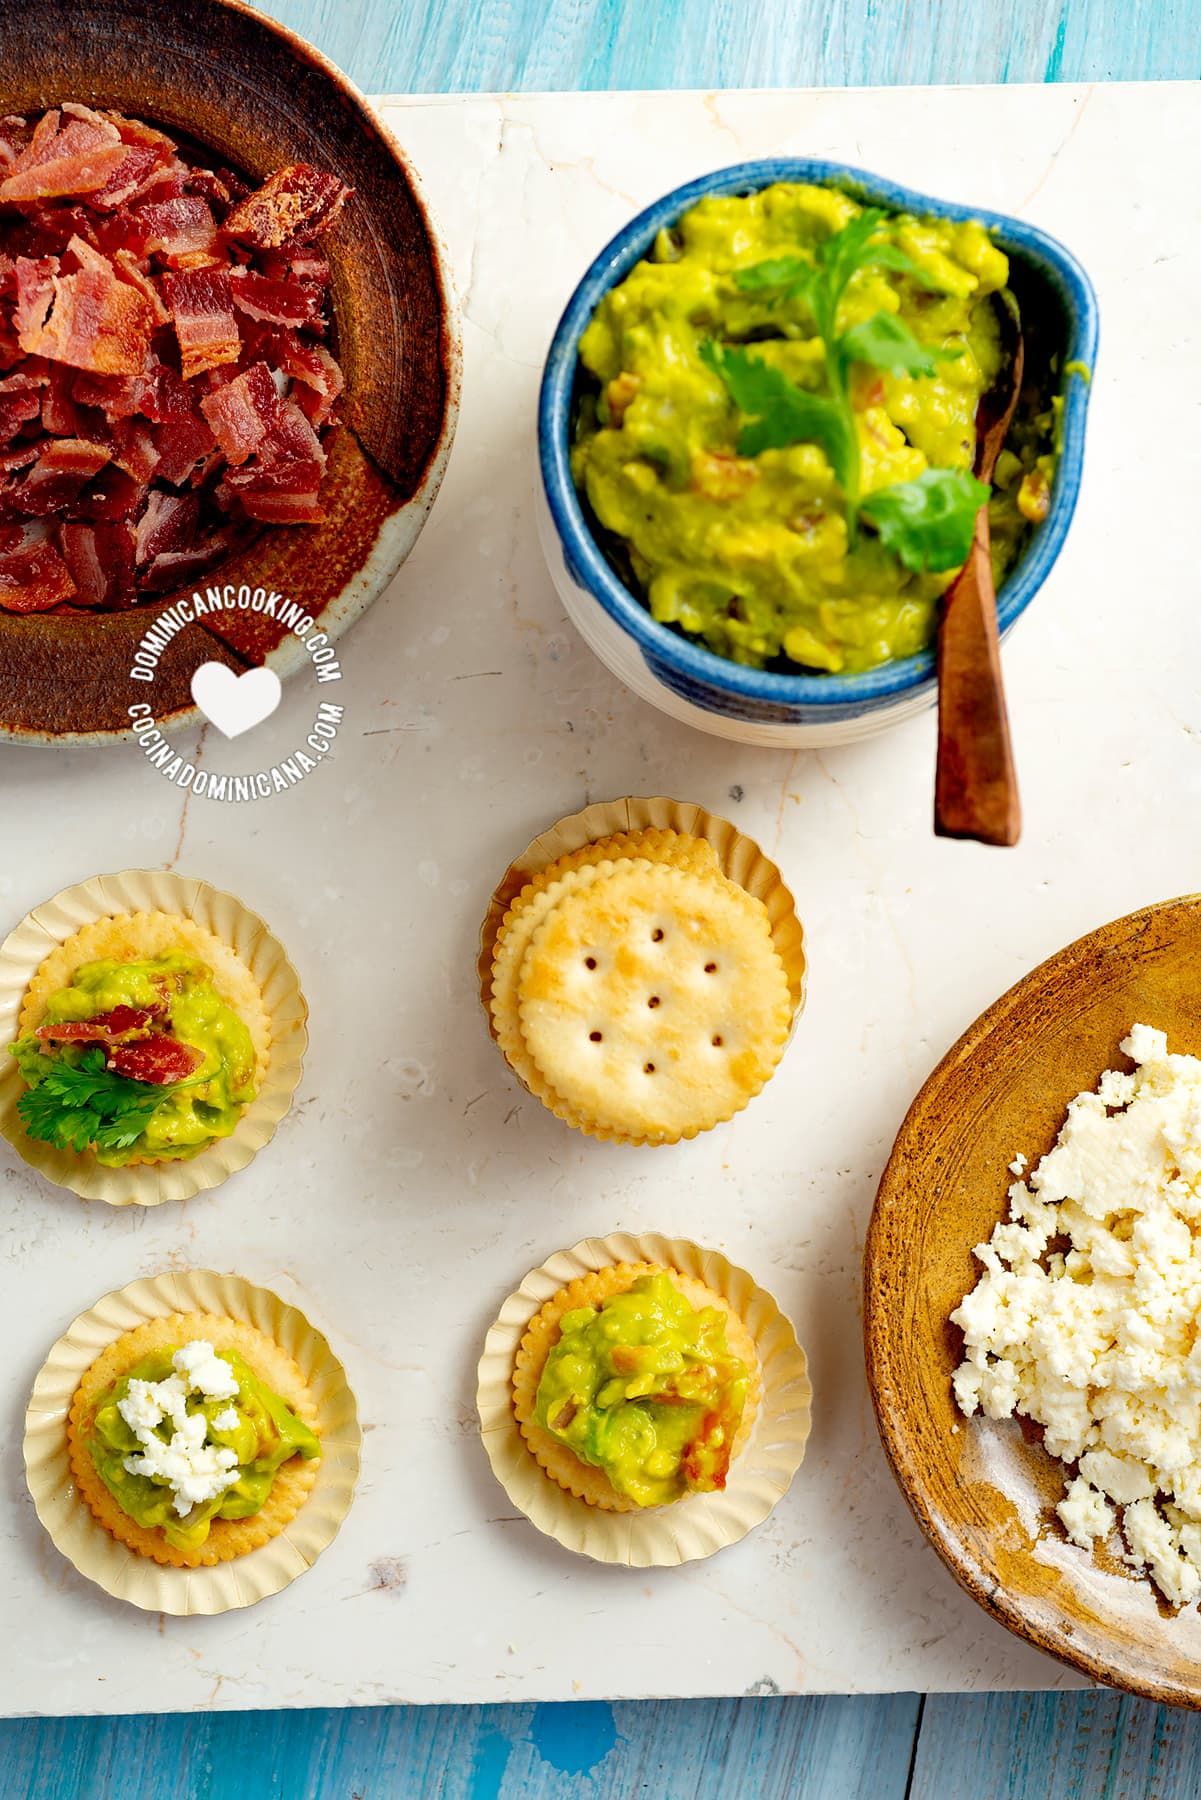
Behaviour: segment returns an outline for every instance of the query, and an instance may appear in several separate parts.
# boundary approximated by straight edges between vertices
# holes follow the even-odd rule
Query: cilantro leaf
[[[916,376],[929,376],[935,373],[940,362],[957,359],[963,353],[960,347],[945,349],[923,344],[899,317],[882,311],[846,330],[839,340],[840,355],[847,360],[865,363],[879,370]]]
[[[103,1050],[94,1044],[75,1066],[58,1059],[46,1059],[49,1066],[19,1098],[16,1108],[29,1137],[83,1154],[92,1144],[104,1148],[126,1148],[135,1141],[174,1084],[151,1084],[130,1079],[106,1069]]]
[[[824,450],[840,484],[845,489],[853,478],[859,452],[853,426],[836,400],[802,390],[778,369],[740,348],[707,341],[700,346],[701,359],[722,380],[735,404],[749,421],[739,432],[736,446],[740,455],[753,456],[768,448],[784,448],[798,442],[816,442]]]
[[[965,470],[927,469],[914,480],[874,491],[863,498],[860,509],[862,516],[874,525],[884,545],[911,571],[943,572],[961,567],[970,552],[978,511],[990,496],[990,487]]]
[[[965,472],[929,469],[915,481],[875,492],[862,503],[858,427],[849,389],[849,370],[855,361],[886,371],[931,376],[940,362],[963,353],[924,345],[898,317],[882,312],[839,333],[838,312],[847,287],[860,270],[876,267],[905,275],[923,287],[940,292],[942,285],[881,231],[887,216],[881,208],[867,207],[817,245],[811,262],[803,256],[779,256],[734,272],[738,290],[783,299],[804,295],[822,341],[828,393],[818,395],[800,389],[781,372],[737,346],[702,343],[701,358],[721,379],[746,421],[737,438],[738,453],[749,456],[804,440],[821,445],[844,492],[849,542],[854,546],[860,512],[874,524],[883,544],[910,569],[940,572],[962,565],[970,548],[976,513],[990,491]]]
[[[786,256],[762,261],[736,271],[734,277],[735,287],[742,292],[752,293],[782,289],[782,297],[788,298],[803,294],[815,275],[814,264],[805,258],[798,256]]]

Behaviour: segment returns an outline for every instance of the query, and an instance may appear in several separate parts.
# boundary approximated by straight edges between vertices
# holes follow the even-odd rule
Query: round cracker
[[[603,1470],[578,1458],[573,1451],[533,1420],[538,1387],[551,1348],[559,1341],[561,1317],[582,1306],[598,1307],[608,1296],[624,1292],[643,1276],[664,1272],[695,1311],[711,1306],[726,1314],[726,1347],[748,1370],[748,1388],[743,1414],[731,1451],[731,1464],[747,1443],[758,1408],[761,1391],[760,1367],[753,1337],[727,1300],[700,1280],[681,1271],[650,1262],[614,1264],[580,1277],[552,1296],[529,1323],[516,1354],[512,1383],[514,1413],[524,1441],[545,1473],[567,1492],[605,1511],[641,1513],[658,1509],[646,1508],[615,1490]]]
[[[534,1095],[553,1107],[559,1099],[527,1051],[519,1019],[519,984],[522,965],[531,940],[540,923],[568,891],[591,884],[613,872],[617,864],[604,860],[570,869],[552,883],[526,886],[507,914],[497,937],[493,968],[491,1011],[499,1046],[512,1067]]]
[[[270,1541],[296,1516],[316,1481],[320,1458],[292,1457],[278,1469],[267,1500],[258,1513],[240,1520],[213,1519],[205,1544],[190,1552],[168,1543],[161,1530],[144,1528],[123,1511],[101,1478],[88,1447],[97,1399],[145,1356],[200,1338],[212,1343],[216,1351],[237,1350],[257,1377],[276,1392],[305,1424],[316,1430],[319,1413],[298,1366],[279,1344],[247,1323],[216,1315],[189,1312],[153,1319],[121,1335],[85,1370],[73,1399],[67,1422],[68,1455],[77,1490],[99,1523],[115,1538],[140,1554],[176,1567],[210,1566],[235,1558]]]
[[[141,911],[97,919],[78,930],[52,951],[38,968],[25,993],[19,1017],[19,1035],[27,1035],[44,1021],[49,997],[70,984],[78,968],[99,960],[130,961],[154,960],[176,950],[195,957],[212,969],[213,984],[224,1001],[238,1014],[250,1033],[256,1056],[256,1086],[261,1086],[270,1056],[271,1024],[257,983],[233,948],[197,922],[177,914]]]
[[[528,1086],[530,1061],[524,1052],[517,1015],[517,976],[536,921],[544,914],[546,904],[537,899],[569,875],[629,859],[668,863],[692,873],[705,874],[724,881],[714,849],[708,842],[670,829],[648,828],[608,835],[560,856],[532,877],[515,896],[497,931],[492,969],[491,1014],[503,1052]]]
[[[762,1089],[783,1053],[792,1016],[786,972],[772,941],[767,909],[746,891],[664,866],[631,863],[558,897],[536,924],[519,970],[519,1024],[526,1051],[543,1078],[568,1107],[606,1128],[654,1142],[692,1136],[731,1117]]]

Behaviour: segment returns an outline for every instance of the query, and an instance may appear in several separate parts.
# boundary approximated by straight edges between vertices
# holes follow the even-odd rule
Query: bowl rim
[[[1113,1647],[1108,1653],[1096,1645],[1106,1621],[1092,1634],[1079,1632],[1064,1607],[1040,1614],[1026,1596],[992,1579],[945,1511],[929,1501],[921,1469],[913,1454],[913,1424],[893,1402],[894,1373],[907,1351],[891,1329],[887,1244],[905,1182],[908,1141],[930,1101],[959,1066],[982,1052],[991,1038],[1012,1025],[1013,1014],[1057,975],[1087,965],[1101,950],[1138,957],[1140,938],[1159,924],[1196,921],[1201,914],[1201,893],[1187,893],[1150,903],[1090,929],[1038,963],[1003,992],[970,1023],[925,1078],[906,1111],[882,1170],[865,1235],[861,1264],[862,1337],[866,1375],[879,1442],[892,1476],[918,1527],[957,1583],[983,1610],[1022,1641],[1097,1682],[1164,1704],[1201,1711],[1201,1679],[1188,1685],[1124,1649],[1120,1633],[1111,1635]],[[1005,1424],[1017,1428],[1016,1416]]]
[[[657,680],[656,661],[705,688],[743,699],[824,710],[857,702],[869,707],[905,695],[933,678],[936,658],[933,648],[859,674],[789,675],[735,664],[659,623],[613,571],[588,525],[569,468],[568,423],[581,335],[602,297],[645,255],[657,233],[703,197],[757,191],[782,180],[838,188],[860,201],[883,204],[891,210],[986,224],[1007,252],[1017,254],[1050,278],[1064,295],[1071,325],[1066,362],[1079,362],[1089,370],[1091,378],[1066,381],[1061,453],[1050,509],[1031,546],[997,596],[998,626],[1003,635],[1026,609],[1056,561],[1076,507],[1083,470],[1084,431],[1098,340],[1098,306],[1090,278],[1072,252],[1043,230],[1007,214],[940,199],[839,161],[786,156],[746,161],[705,174],[675,188],[637,214],[611,238],[585,271],[560,317],[547,354],[538,400],[538,452],[542,481],[551,516],[572,573],[618,626],[635,639]]]

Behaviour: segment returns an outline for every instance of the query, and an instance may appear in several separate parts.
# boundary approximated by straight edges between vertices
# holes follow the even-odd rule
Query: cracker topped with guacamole
[[[160,913],[137,913],[99,920],[83,928],[47,958],[31,983],[22,1006],[17,1040],[9,1047],[27,1087],[16,1107],[27,1136],[114,1167],[192,1158],[216,1140],[232,1134],[247,1105],[255,1099],[270,1052],[270,1026],[257,985],[231,948],[191,920]]]
[[[572,473],[618,570],[659,620],[737,663],[785,672],[856,673],[927,648],[935,634],[937,601],[967,557],[979,507],[991,503],[996,576],[1001,579],[1049,496],[1050,446],[1028,431],[1002,460],[993,493],[973,475],[976,407],[1002,371],[1005,352],[998,304],[1009,277],[1008,261],[981,223],[885,213],[832,188],[780,182],[748,196],[707,196],[657,238],[648,256],[604,297],[580,340],[582,387],[572,454]]]
[[[246,1323],[199,1313],[154,1319],[123,1334],[85,1371],[67,1421],[69,1458],[78,1491],[100,1524],[128,1547],[159,1562],[192,1567],[229,1560],[269,1541],[294,1517],[313,1486],[321,1453],[314,1402],[293,1359],[271,1338]]]
[[[514,1375],[514,1408],[523,1437],[548,1475],[578,1498],[612,1512],[667,1505],[689,1494],[724,1490],[732,1459],[747,1439],[757,1406],[759,1374],[754,1342],[745,1326],[720,1295],[681,1271],[647,1263],[612,1265],[579,1279],[554,1295],[534,1318],[518,1353]]]

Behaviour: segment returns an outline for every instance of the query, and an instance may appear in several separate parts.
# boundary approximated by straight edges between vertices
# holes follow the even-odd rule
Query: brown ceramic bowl
[[[277,590],[304,605],[332,638],[346,629],[384,587],[410,551],[433,502],[446,464],[457,416],[460,369],[459,332],[442,250],[404,154],[343,75],[298,37],[234,0],[25,0],[0,7],[0,114],[36,112],[66,100],[113,108],[176,131],[258,180],[288,161],[305,161],[330,171],[354,188],[355,196],[321,246],[331,261],[335,346],[346,380],[342,430],[334,438],[323,494],[328,516],[321,525],[271,528],[205,579]],[[148,697],[127,680],[132,653],[158,611],[192,590],[194,583],[126,612],[94,616],[0,615],[0,736],[32,743],[104,742],[128,735],[128,704]],[[260,615],[235,610],[191,625],[165,652],[152,691],[158,721],[176,725],[194,717],[189,680],[198,664],[217,659],[239,668],[267,660],[283,677],[307,660],[299,643]]]
[[[1033,1164],[1054,1144],[1072,1097],[1095,1086],[1106,1067],[1129,1067],[1117,1047],[1135,1021],[1163,1029],[1174,1051],[1201,1053],[1201,895],[1153,906],[1104,926],[1041,965],[991,1007],[947,1054],[912,1104],[882,1178],[865,1250],[865,1340],[869,1375],[883,1446],[918,1521],[959,1582],[999,1621],[1031,1643],[1098,1680],[1163,1702],[1201,1707],[1201,1608],[1171,1612],[1150,1582],[1099,1550],[1088,1553],[1068,1542],[1052,1509],[1064,1491],[1064,1470],[1018,1422],[963,1418],[954,1404],[950,1379],[962,1356],[962,1336],[948,1317],[981,1273],[971,1254],[1007,1211],[1008,1165],[1020,1149]]]

